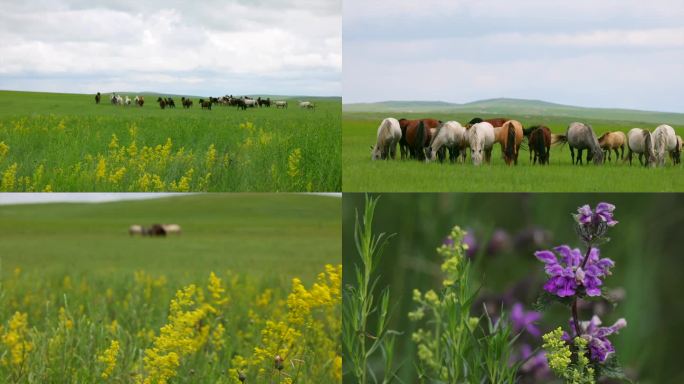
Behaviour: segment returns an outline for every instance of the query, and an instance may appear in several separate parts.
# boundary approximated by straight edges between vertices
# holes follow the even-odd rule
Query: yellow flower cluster
[[[113,372],[116,366],[117,361],[117,357],[119,353],[119,342],[116,340],[112,340],[109,347],[100,355],[98,356],[97,360],[105,365],[105,367],[101,375],[102,378],[105,379],[109,378]]]
[[[11,358],[9,363],[16,367],[21,366],[25,361],[29,354],[33,349],[33,344],[27,340],[28,330],[28,314],[24,313],[16,312],[9,321],[9,323],[6,331],[2,336],[2,343],[9,349]],[[6,360],[2,360],[3,365],[7,364]]]
[[[155,339],[152,347],[145,350],[144,363],[146,376],[138,381],[147,384],[166,384],[168,380],[174,377],[183,357],[191,354],[198,350],[203,343],[203,332],[198,330],[198,326],[207,314],[207,305],[196,307],[195,298],[197,294],[197,287],[192,284],[177,292],[175,297],[171,302],[168,323],[160,329],[160,334]]]
[[[552,370],[561,376],[563,376],[571,362],[571,356],[572,354],[569,347],[562,338],[563,334],[561,327],[558,328],[542,336],[544,341],[543,348],[547,351],[546,355],[548,360],[549,366]]]
[[[295,148],[288,156],[288,167],[287,174],[292,178],[296,178],[300,176],[300,162],[302,157],[301,148]]]

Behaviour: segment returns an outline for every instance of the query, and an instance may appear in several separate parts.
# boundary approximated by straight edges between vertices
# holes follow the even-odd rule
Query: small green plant
[[[369,358],[378,352],[382,354],[385,368],[382,383],[391,383],[396,374],[393,370],[395,331],[388,330],[390,292],[388,287],[383,289],[379,301],[374,297],[373,293],[377,285],[379,277],[374,274],[385,247],[390,237],[383,233],[377,236],[373,236],[372,229],[373,215],[378,198],[367,198],[361,223],[357,211],[355,230],[355,244],[361,259],[361,265],[355,265],[355,286],[346,287],[343,298],[343,340],[345,373],[349,372],[359,384],[369,383],[369,375],[374,382],[379,382],[373,370],[369,368]],[[375,316],[374,324],[371,324],[371,316]]]
[[[509,363],[515,337],[505,315],[496,320],[492,320],[485,311],[483,318],[471,316],[471,308],[479,290],[471,285],[471,271],[468,259],[464,256],[468,246],[462,242],[465,232],[456,226],[441,246],[437,248],[437,252],[443,259],[441,269],[444,274],[441,292],[437,294],[433,289],[423,293],[414,289],[413,298],[418,304],[418,309],[409,313],[409,320],[423,322],[424,326],[413,333],[412,338],[417,345],[419,378],[421,382],[472,383],[514,383],[518,367]],[[483,321],[487,328],[480,326]]]

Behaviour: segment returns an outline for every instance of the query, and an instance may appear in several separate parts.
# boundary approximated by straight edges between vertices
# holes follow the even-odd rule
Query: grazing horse
[[[166,103],[169,108],[175,108],[175,104],[174,100],[170,97],[167,97],[166,99]]]
[[[557,141],[561,143],[568,143],[570,148],[572,164],[582,164],[582,154],[584,149],[588,149],[587,158],[587,164],[591,159],[595,164],[599,164],[603,162],[603,154],[597,138],[591,126],[590,125],[578,122],[574,122],[569,124],[566,135],[557,135]],[[576,159],[574,149],[577,149],[578,155]]]
[[[522,124],[518,121],[514,120],[510,120],[504,123],[500,127],[494,126],[495,142],[501,143],[501,147],[505,163],[510,166],[512,162],[517,166],[519,151],[519,149],[523,140],[524,136]]]
[[[287,101],[275,101],[275,104],[276,108],[282,108],[287,109],[288,107],[288,105]]]
[[[640,164],[651,167],[655,166],[656,160],[653,143],[652,136],[648,130],[640,128],[633,128],[627,133],[628,141],[628,151],[627,158],[631,167],[632,161],[633,153],[637,153]],[[641,160],[644,155],[646,156],[645,162]]]
[[[491,124],[492,124],[493,127],[498,127],[502,126],[505,122],[510,120],[511,119],[503,118],[492,118],[484,120],[482,118],[476,117],[469,121],[467,125],[466,124],[466,128],[468,128],[475,124],[483,122],[487,122]]]
[[[123,99],[120,95],[116,95],[114,92],[111,97],[111,103],[115,105],[123,105]]]
[[[265,99],[261,99],[260,96],[257,101],[259,106],[259,107],[264,106],[269,107],[271,106],[271,102],[270,98]]]
[[[657,127],[652,134],[657,166],[665,166],[666,153],[669,153],[671,157],[673,152],[677,151],[677,138],[674,129],[668,125],[664,124]]]
[[[299,103],[299,107],[303,109],[310,109],[315,110],[315,104],[309,101],[300,101]]]
[[[402,134],[400,143],[401,158],[415,158],[419,160],[423,160],[425,155],[424,148],[428,146],[431,140],[431,128],[436,128],[440,125],[440,121],[434,119],[410,120],[401,118],[399,122]],[[423,126],[421,129],[418,128],[421,122]]]
[[[483,155],[485,163],[490,163],[493,145],[495,141],[494,128],[492,124],[487,122],[482,122],[472,125],[467,132],[467,139],[470,147],[472,160],[474,165],[480,165],[483,160]]]
[[[627,145],[627,137],[625,133],[621,131],[617,131],[613,132],[607,132],[602,135],[598,138],[599,144],[604,151],[604,163],[607,157],[609,163],[611,160],[611,150],[615,151],[616,158],[616,162],[624,159],[624,152]]]
[[[671,158],[674,164],[680,164],[681,162],[681,155],[683,143],[682,138],[681,136],[677,135],[676,137],[677,141],[676,150],[670,153],[671,154]]]
[[[377,131],[377,141],[371,152],[371,159],[375,160],[395,159],[396,155],[396,147],[401,138],[402,135],[399,123],[395,118],[385,118],[381,123]]]
[[[182,97],[181,100],[182,107],[188,109],[192,107],[193,103],[193,101],[189,98]]]
[[[136,96],[134,100],[134,103],[140,107],[143,107],[144,103],[144,97],[142,96]]]
[[[245,98],[241,101],[243,101],[245,108],[254,108],[259,106],[258,101],[254,99],[249,98]]]
[[[464,162],[466,154],[465,148],[466,136],[466,128],[456,121],[449,121],[440,125],[432,136],[432,139],[426,151],[427,151],[426,156],[428,161],[434,161],[442,148],[447,148],[449,151],[449,157],[452,162],[456,162],[460,154]],[[444,160],[444,156],[439,156],[440,162]]]
[[[166,232],[163,226],[159,224],[154,224],[149,228],[147,228],[143,230],[143,235],[146,235],[152,237],[164,237],[166,236]]]
[[[125,105],[128,106],[131,104],[131,100],[128,95],[127,97],[126,95],[125,100]]]
[[[95,94],[95,98],[96,104],[99,104],[101,99],[101,95],[100,92],[97,92],[96,96]]]
[[[143,227],[140,225],[132,225],[129,227],[129,231],[128,231],[130,236],[133,236],[137,234],[142,235],[143,233]]]
[[[530,152],[530,163],[536,164],[538,160],[540,165],[549,164],[550,154],[550,149],[552,138],[551,130],[545,126],[533,126],[523,130],[524,135],[528,137],[528,140]]]
[[[203,99],[199,99],[199,105],[200,105],[202,109],[206,109],[211,110],[212,104],[210,101],[207,101]],[[192,102],[190,102],[190,107],[192,104]]]
[[[181,229],[180,225],[176,224],[161,224],[162,227],[166,234],[173,234],[180,235],[181,233]]]
[[[163,98],[162,97],[158,97],[157,101],[159,104],[161,109],[165,109],[167,105],[167,101]]]

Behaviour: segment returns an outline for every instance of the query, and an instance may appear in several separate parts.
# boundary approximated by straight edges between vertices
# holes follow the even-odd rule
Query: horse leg
[[[644,154],[643,153],[639,153],[638,159],[639,158],[640,165],[644,166],[645,165],[642,159],[643,159]]]
[[[575,163],[575,156],[573,147],[570,147],[571,159],[572,164],[574,165]]]

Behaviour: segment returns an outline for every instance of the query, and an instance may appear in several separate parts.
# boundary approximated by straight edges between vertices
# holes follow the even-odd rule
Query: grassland
[[[0,250],[0,383],[62,383],[85,382],[120,383],[239,383],[241,373],[248,383],[309,383],[332,382],[341,374],[339,291],[341,287],[340,199],[320,196],[290,195],[206,194],[140,201],[93,204],[60,204],[0,206],[0,230],[4,235]],[[131,223],[178,222],[183,228],[182,235],[163,238],[130,237],[126,230]],[[275,356],[283,357],[283,370],[275,369]]]
[[[602,166],[575,166],[571,165],[570,150],[566,147],[552,147],[549,167],[532,166],[529,160],[529,152],[521,151],[518,167],[509,168],[503,163],[499,146],[495,145],[491,165],[477,167],[459,164],[420,163],[415,161],[371,161],[369,147],[375,143],[377,127],[382,118],[389,116],[412,118],[432,117],[444,120],[455,120],[465,123],[477,115],[484,118],[501,116],[475,110],[468,112],[441,112],[408,113],[404,112],[344,112],[342,140],[343,191],[461,191],[466,192],[475,191],[506,192],[510,191],[549,192],[579,191],[592,192],[655,192],[684,190],[684,179],[681,166],[669,166],[658,169],[647,169],[622,163],[607,163]],[[626,131],[634,127],[655,128],[656,124],[652,122],[601,119],[595,118],[588,119],[581,116],[523,115],[509,114],[505,117],[519,120],[526,126],[545,123],[554,133],[564,133],[568,123],[575,121],[585,121],[591,124],[597,133],[618,130]],[[679,134],[683,133],[680,127],[673,125]]]
[[[181,108],[177,97],[177,108],[161,110],[155,102],[157,96],[148,94],[144,108],[112,106],[105,94],[100,105],[95,104],[93,95],[58,94],[0,91],[0,191],[207,191],[339,191],[341,187],[340,154],[340,116],[341,104],[339,98],[308,98],[316,103],[316,111],[298,109],[295,100],[290,100],[290,109],[263,108],[240,111],[233,107],[214,107],[211,111],[203,110],[197,105],[188,110]]]

